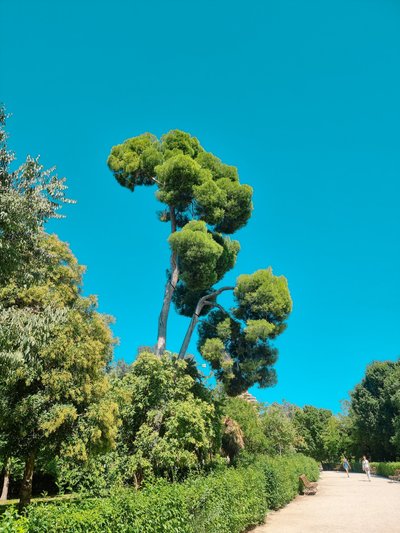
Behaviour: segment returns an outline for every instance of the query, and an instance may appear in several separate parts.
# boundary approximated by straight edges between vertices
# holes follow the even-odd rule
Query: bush
[[[264,475],[267,498],[267,504],[269,509],[276,510],[290,502],[299,492],[299,476],[305,473],[310,481],[316,481],[319,476],[319,470],[317,462],[312,459],[299,454],[291,456],[271,457],[265,457],[258,459],[257,466],[262,470]]]
[[[231,468],[218,474],[196,479],[190,483],[187,496],[192,515],[191,530],[195,533],[240,533],[250,526],[259,524],[263,522],[267,511],[267,502],[265,490],[265,483],[263,472],[254,466]]]
[[[26,517],[18,517],[11,508],[0,519],[0,533],[115,533],[241,533],[249,527],[263,522],[267,509],[276,509],[286,504],[298,493],[299,485],[298,476],[304,472],[310,480],[317,480],[319,472],[317,463],[313,460],[300,455],[293,456],[272,458],[260,457],[246,466],[220,469],[207,476],[198,476],[181,483],[171,483],[161,480],[138,491],[131,489],[120,489],[106,498],[89,498],[34,504],[29,507]]]
[[[376,472],[377,474],[382,476],[387,477],[391,475],[394,475],[396,470],[400,470],[400,462],[374,462],[370,464],[376,468]]]

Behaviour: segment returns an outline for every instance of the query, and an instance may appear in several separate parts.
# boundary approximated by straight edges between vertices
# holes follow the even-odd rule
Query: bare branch
[[[216,301],[217,296],[223,292],[230,290],[234,290],[235,287],[231,286],[225,286],[215,291],[200,298],[193,315],[180,350],[179,354],[179,358],[184,358],[186,354],[193,332],[197,324],[199,317],[204,306],[208,305],[221,308],[226,312],[223,307],[219,305]]]

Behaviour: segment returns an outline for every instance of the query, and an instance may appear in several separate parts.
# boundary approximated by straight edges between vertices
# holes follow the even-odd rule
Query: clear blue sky
[[[83,290],[99,295],[101,310],[116,317],[115,333],[121,340],[115,356],[131,361],[139,344],[153,344],[168,260],[167,228],[156,221],[153,189],[139,190],[133,194],[117,185],[105,164],[111,146],[147,130],[159,135],[177,127],[197,135],[204,147],[239,169],[241,180],[254,186],[254,215],[246,228],[239,233],[242,249],[235,271],[228,276],[230,282],[239,274],[272,265],[275,273],[287,276],[295,307],[287,330],[279,341],[278,386],[253,393],[262,401],[291,401],[339,410],[339,402],[361,378],[368,362],[396,358],[400,352],[399,302],[400,298],[399,202],[400,140],[400,3],[394,0],[268,1],[100,1],[0,0],[2,27],[0,98],[14,115],[9,122],[10,144],[20,160],[28,154],[41,154],[44,163],[68,178],[70,196],[79,203],[66,209],[67,219],[49,226],[70,244],[79,261],[88,267]],[[178,349],[187,320],[175,316],[170,322],[169,349]]]

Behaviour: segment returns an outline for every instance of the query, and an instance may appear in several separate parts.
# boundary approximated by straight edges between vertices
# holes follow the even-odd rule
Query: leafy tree
[[[238,423],[243,435],[244,449],[251,454],[264,453],[267,448],[267,444],[257,406],[239,397],[234,398],[227,398],[224,408],[225,415],[230,419]]]
[[[85,459],[96,450],[104,450],[112,446],[117,428],[116,413],[117,405],[106,397],[109,386],[105,369],[111,358],[113,341],[109,325],[109,318],[96,312],[96,298],[80,296],[80,288],[83,270],[66,245],[53,236],[42,235],[41,245],[50,260],[40,272],[40,282],[21,285],[12,280],[0,289],[0,432],[7,443],[8,453],[25,459],[25,471],[21,486],[20,501],[22,506],[30,501],[35,460],[39,453],[73,455]]]
[[[350,415],[353,425],[354,452],[358,455],[368,454],[372,456],[374,460],[389,461],[394,460],[400,456],[399,437],[399,429],[400,405],[399,401],[400,379],[400,360],[396,361],[374,362],[367,367],[365,376],[351,393]]]
[[[12,278],[23,283],[30,283],[35,277],[37,267],[43,265],[49,258],[42,246],[45,222],[51,218],[61,217],[57,212],[63,203],[71,203],[65,196],[65,179],[60,179],[54,173],[54,169],[44,170],[38,158],[27,157],[26,161],[15,170],[11,171],[11,165],[15,158],[13,153],[7,148],[7,135],[5,130],[6,116],[4,108],[0,106],[0,250],[1,254],[0,269],[0,285],[4,285]]]
[[[329,410],[306,405],[303,409],[298,408],[294,415],[294,422],[299,434],[303,439],[305,444],[298,450],[303,452],[318,461],[327,461],[327,451],[325,447],[327,440],[326,434],[328,425],[333,416],[332,412]]]
[[[214,287],[235,264],[240,244],[228,237],[246,224],[252,212],[252,188],[240,183],[236,168],[225,164],[202,147],[197,139],[182,131],[172,130],[159,140],[149,133],[132,138],[112,148],[108,161],[108,165],[118,182],[133,191],[137,185],[157,186],[157,199],[166,206],[158,215],[161,221],[170,223],[171,231],[168,239],[171,251],[170,264],[162,308],[159,316],[156,355],[162,354],[166,347],[167,321],[172,300],[179,313],[192,318],[179,353],[180,359],[185,357],[192,334],[201,316],[208,316],[201,329],[200,352],[211,364],[217,376],[225,385],[230,394],[238,394],[256,382],[265,387],[275,383],[275,373],[271,368],[277,357],[277,351],[269,342],[284,330],[286,320],[291,310],[291,301],[285,278],[273,276],[271,269],[261,270],[250,276],[240,276],[236,287]],[[237,305],[230,315],[217,303],[217,297],[226,290],[234,291]]]
[[[348,448],[345,438],[345,429],[340,418],[332,416],[327,421],[326,425],[322,433],[322,439],[324,450],[324,461],[331,463],[336,463],[340,461],[342,455]]]
[[[282,276],[274,276],[271,269],[258,270],[252,275],[239,276],[234,292],[235,304],[230,313],[218,305],[218,309],[211,312],[202,322],[199,329],[199,350],[215,371],[218,379],[224,384],[228,393],[234,395],[241,393],[257,382],[263,388],[276,383],[276,374],[272,366],[277,358],[277,350],[271,343],[286,327],[285,322],[291,310],[291,300],[286,279]],[[200,312],[196,312],[191,322],[197,322]]]
[[[144,477],[152,475],[165,476],[171,479],[182,478],[191,470],[207,465],[220,444],[220,415],[217,404],[212,400],[211,392],[202,385],[196,367],[187,360],[183,361],[167,352],[161,358],[152,353],[142,352],[126,374],[120,379],[114,382],[114,395],[118,399],[122,423],[119,438],[119,448],[130,457],[129,464],[130,475],[139,487]]]
[[[238,242],[232,241],[226,236],[234,233],[248,222],[252,209],[252,189],[247,185],[240,184],[236,168],[225,164],[212,154],[204,150],[197,139],[182,131],[172,130],[160,139],[148,133],[130,139],[112,148],[107,164],[119,183],[133,192],[136,186],[155,186],[157,198],[166,207],[159,214],[159,220],[170,224],[171,232],[169,240],[171,250],[170,265],[163,303],[159,319],[156,352],[159,356],[166,348],[167,321],[172,299],[181,314],[191,316],[199,297],[213,291],[211,287],[221,279],[225,273],[234,266],[239,248]]]
[[[283,455],[295,452],[297,448],[301,448],[303,442],[301,438],[297,433],[296,428],[293,422],[284,406],[274,403],[268,407],[262,414],[261,419],[263,430],[266,438],[267,450],[270,455]]]
[[[391,438],[391,442],[396,450],[396,458],[398,459],[400,456],[400,365],[398,365],[394,371],[390,375],[387,380],[387,384],[389,389],[389,395],[395,411],[395,415],[393,421],[394,430],[394,434]]]

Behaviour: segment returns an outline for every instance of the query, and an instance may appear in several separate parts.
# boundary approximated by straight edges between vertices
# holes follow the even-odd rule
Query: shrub
[[[267,504],[263,472],[254,466],[227,469],[223,472],[206,477],[195,479],[188,487],[187,497],[192,516],[192,532],[197,533],[240,533],[250,526],[262,523],[267,511]]]
[[[263,471],[265,482],[268,508],[276,510],[290,502],[299,492],[299,475],[304,474],[312,481],[316,481],[319,476],[319,470],[317,462],[312,459],[299,454],[290,456],[270,457],[263,457],[258,459],[257,466]]]
[[[374,462],[370,464],[376,468],[376,472],[377,474],[382,476],[387,477],[391,475],[394,475],[396,470],[400,470],[400,462]]]
[[[151,353],[142,351],[127,373],[114,383],[114,393],[118,400],[122,424],[119,436],[119,449],[131,458],[123,472],[128,472],[137,485],[152,476],[165,477],[171,481],[182,480],[193,471],[207,465],[220,446],[220,414],[211,394],[202,383],[196,369],[190,361],[178,359],[176,355],[167,353],[160,358]]]
[[[131,489],[119,489],[106,498],[89,498],[34,504],[29,507],[26,517],[18,517],[12,509],[7,510],[0,519],[0,533],[7,533],[144,533],[241,533],[251,526],[263,522],[267,509],[276,509],[286,504],[298,493],[299,485],[298,476],[304,472],[312,481],[318,478],[319,471],[316,461],[299,455],[284,457],[267,458],[262,456],[246,466],[218,469],[210,475],[193,477],[182,483],[169,483],[162,479],[138,491]]]

